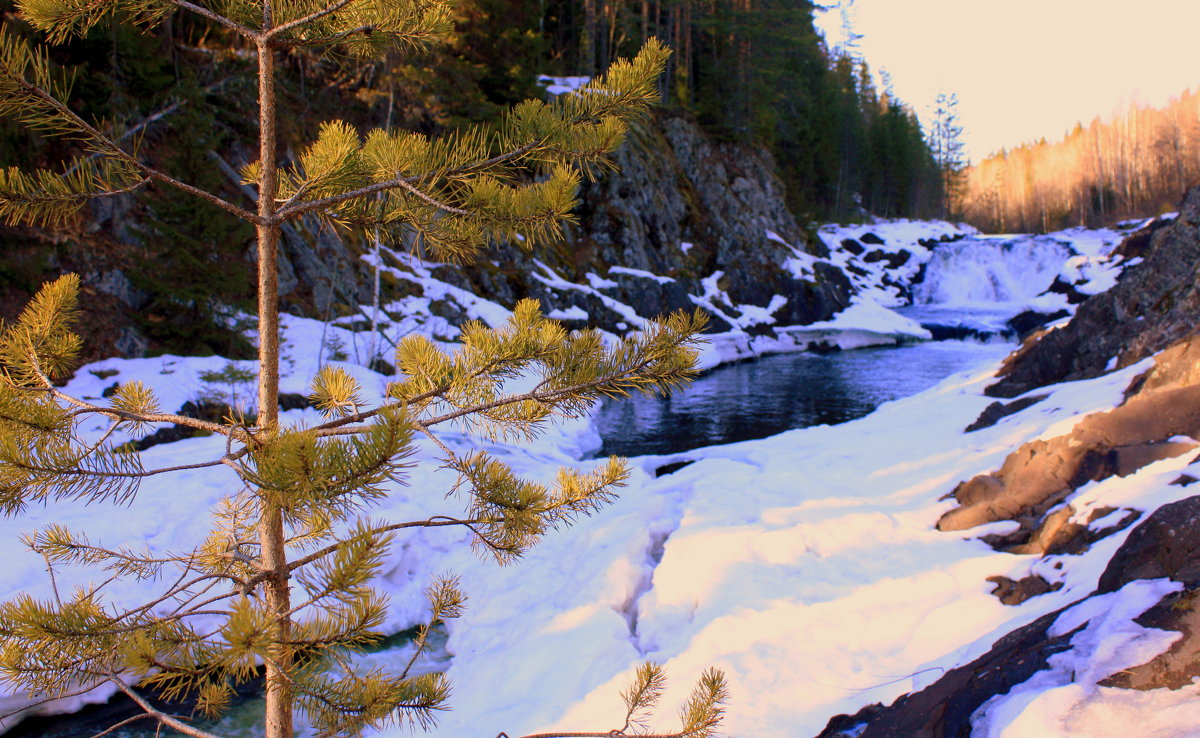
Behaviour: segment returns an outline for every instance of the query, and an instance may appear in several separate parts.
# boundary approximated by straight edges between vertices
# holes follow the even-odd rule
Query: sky
[[[957,93],[967,152],[975,163],[994,151],[1038,139],[1057,140],[1078,122],[1086,123],[1095,117],[1108,118],[1125,110],[1133,101],[1158,106],[1186,89],[1200,87],[1200,0],[909,0],[854,0],[852,7],[855,33],[862,34],[860,49],[874,72],[885,70],[892,76],[895,93],[925,120],[938,92]],[[841,41],[839,12],[835,9],[817,18],[831,46]]]

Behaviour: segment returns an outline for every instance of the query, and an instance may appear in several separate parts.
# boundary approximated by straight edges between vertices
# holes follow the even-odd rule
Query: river
[[[767,437],[793,428],[842,423],[867,415],[882,403],[919,393],[950,375],[997,360],[1013,349],[1012,344],[968,341],[939,341],[820,354],[805,353],[783,354],[717,368],[696,379],[689,387],[668,397],[642,396],[603,403],[594,421],[604,443],[597,455],[665,455],[703,446]]]

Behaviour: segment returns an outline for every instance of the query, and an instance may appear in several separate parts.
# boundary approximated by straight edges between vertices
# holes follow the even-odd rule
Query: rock
[[[865,254],[862,258],[865,263],[886,262],[886,268],[891,269],[895,269],[899,268],[908,262],[912,255],[909,251],[902,249],[900,251],[892,253],[876,249]]]
[[[1172,594],[1137,618],[1136,622],[1144,627],[1180,632],[1181,636],[1165,651],[1144,664],[1122,670],[1098,682],[1101,686],[1143,690],[1164,688],[1179,689],[1191,685],[1196,677],[1200,676],[1200,610],[1197,606],[1200,593],[1196,588],[1190,588],[1181,592]]]
[[[1103,593],[1116,591],[1129,582],[1134,580],[1167,577],[1193,588],[1200,586],[1200,496],[1194,496],[1158,508],[1131,532],[1109,562],[1100,578],[1097,591]]]
[[[696,460],[682,460],[673,462],[657,467],[654,471],[655,478],[672,474],[694,463]]]
[[[1118,672],[1100,682],[1101,686],[1140,689],[1170,688],[1175,690],[1192,684],[1200,670],[1200,495],[1162,506],[1136,527],[1111,559],[1093,596],[1116,591],[1133,580],[1167,577],[1185,584],[1185,590],[1169,595],[1136,619],[1141,626],[1178,631],[1183,635],[1164,652],[1144,664]],[[853,715],[835,716],[818,738],[853,736],[860,738],[943,738],[972,735],[971,716],[991,698],[1005,693],[1049,666],[1049,657],[1069,649],[1071,640],[1086,624],[1070,632],[1051,637],[1048,631],[1063,612],[1080,603],[1071,603],[999,638],[986,654],[964,666],[952,670],[923,690],[902,696],[889,706],[871,705]],[[1017,580],[1000,576],[988,578],[997,585],[994,593],[1006,604],[1014,604],[1059,588],[1033,575]],[[1097,510],[1092,519],[1106,518],[1115,510]]]
[[[1063,310],[1047,313],[1030,310],[1026,310],[1007,320],[1006,324],[1019,340],[1023,340],[1037,330],[1042,328],[1046,325],[1069,315],[1067,311]]]
[[[1143,257],[1150,246],[1154,235],[1161,229],[1170,225],[1175,219],[1171,218],[1165,219],[1160,217],[1152,220],[1146,225],[1126,237],[1114,251],[1112,256],[1128,259]]]
[[[1043,515],[1083,484],[1116,475],[1125,476],[1157,460],[1179,456],[1198,447],[1197,442],[1173,440],[1176,436],[1200,437],[1200,384],[1183,384],[1192,380],[1194,373],[1185,359],[1200,348],[1181,346],[1166,357],[1160,370],[1157,366],[1140,379],[1140,388],[1115,410],[1086,416],[1066,435],[1027,442],[1008,456],[998,471],[961,483],[953,493],[961,506],[946,513],[937,524],[940,530],[961,530],[1000,520],[1020,521],[1026,541],[1006,537],[1007,545],[1018,547],[1034,539],[1034,533],[1046,525]]]
[[[1027,600],[1062,588],[1062,582],[1057,582],[1052,585],[1041,576],[1029,575],[1017,581],[1004,576],[989,576],[986,580],[996,585],[992,593],[1004,604],[1010,606],[1020,605]]]
[[[930,332],[932,341],[955,340],[965,340],[970,339],[983,340],[995,336],[996,333],[968,325],[958,324],[948,325],[922,322],[921,326]]]
[[[856,255],[860,255],[864,253],[865,247],[855,239],[848,238],[842,240],[841,243],[842,248],[852,254]]]
[[[1071,322],[1058,330],[1030,337],[1005,363],[1000,372],[1002,378],[986,390],[994,397],[1014,397],[1048,384],[1097,376],[1106,371],[1115,356],[1115,367],[1127,366],[1193,334],[1200,323],[1200,186],[1187,193],[1177,219],[1152,233],[1141,263],[1127,267],[1115,288],[1083,301]]]
[[[877,235],[872,232],[867,232],[860,236],[860,240],[864,243],[876,245],[884,245],[885,241]]]
[[[564,243],[535,255],[565,280],[587,286],[589,271],[617,283],[601,294],[633,307],[641,317],[653,317],[677,309],[695,309],[692,297],[707,294],[703,281],[720,271],[719,285],[730,301],[728,313],[737,317],[739,305],[766,307],[777,294],[787,300],[772,316],[776,325],[798,325],[824,320],[848,306],[852,287],[843,271],[823,261],[814,264],[811,276],[796,278],[782,266],[798,252],[824,258],[828,253],[823,243],[810,241],[784,201],[784,189],[765,150],[717,142],[705,136],[692,121],[659,111],[630,134],[613,158],[619,169],[582,187],[576,225],[567,226]],[[468,265],[461,270],[477,294],[538,298],[546,311],[576,307],[587,311],[591,323],[619,334],[634,327],[627,317],[606,307],[597,296],[570,289],[548,289],[536,279],[535,256],[511,247],[497,246],[477,265]],[[610,266],[623,266],[674,280],[669,282],[609,271]],[[733,328],[713,315],[715,330]]]
[[[1105,686],[1138,689],[1142,690],[1160,688],[1178,689],[1190,685],[1200,673],[1200,531],[1200,495],[1161,506],[1132,532],[1110,561],[1099,581],[1098,592],[1113,592],[1133,580],[1166,577],[1184,583],[1185,589],[1169,596],[1136,619],[1141,626],[1180,632],[1182,636],[1165,651],[1144,664],[1118,672],[1099,683]]]
[[[1003,418],[1021,411],[1037,403],[1046,398],[1048,394],[1041,394],[1021,398],[1008,403],[996,401],[987,406],[975,420],[965,428],[964,432],[972,432],[992,426]]]
[[[1089,296],[1079,291],[1074,284],[1064,281],[1061,276],[1056,276],[1050,287],[1042,294],[1060,294],[1065,296],[1069,304],[1077,305],[1085,301]]]
[[[852,716],[838,716],[832,719],[818,738],[852,735],[858,738],[965,738],[971,735],[971,715],[993,696],[1005,693],[1048,666],[1048,658],[1069,648],[1075,631],[1051,638],[1047,632],[1062,610],[1046,615],[1000,638],[985,655],[964,666],[951,670],[933,684],[918,692],[899,697],[891,706],[871,705]]]

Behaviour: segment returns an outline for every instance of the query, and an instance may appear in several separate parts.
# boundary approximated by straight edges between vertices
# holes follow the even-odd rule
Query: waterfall
[[[1046,291],[1073,253],[1068,245],[1046,235],[1018,238],[972,238],[937,246],[927,264],[924,279],[913,287],[913,305],[972,305],[1025,302]]]

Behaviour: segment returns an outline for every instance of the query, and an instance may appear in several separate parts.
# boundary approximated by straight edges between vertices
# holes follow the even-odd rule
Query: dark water
[[[597,455],[629,456],[674,453],[702,446],[767,437],[791,429],[823,424],[837,424],[867,415],[882,403],[921,392],[950,375],[1003,357],[1013,346],[1006,344],[982,344],[975,342],[947,341],[855,350],[822,355],[803,353],[777,355],[715,369],[694,381],[688,389],[669,398],[637,397],[604,403],[595,424],[605,443]]]

